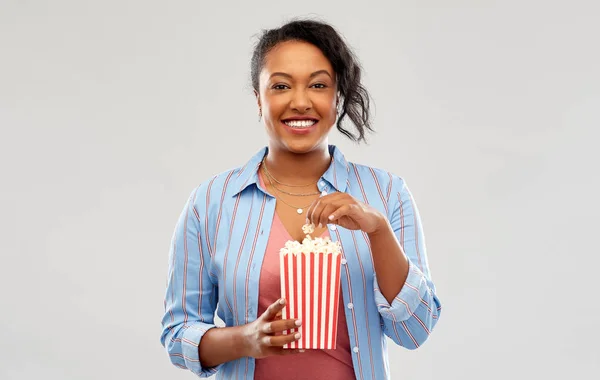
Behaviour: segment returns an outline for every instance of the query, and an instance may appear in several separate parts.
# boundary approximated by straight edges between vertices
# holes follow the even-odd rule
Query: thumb
[[[353,208],[352,205],[347,204],[340,207],[328,216],[329,221],[334,221],[342,217],[343,216],[352,216],[353,212]]]
[[[265,320],[269,321],[275,319],[278,313],[284,308],[286,304],[286,300],[282,298],[281,298],[269,306],[262,316]]]

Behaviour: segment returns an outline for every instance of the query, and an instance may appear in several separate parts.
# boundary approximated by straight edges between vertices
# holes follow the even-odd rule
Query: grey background
[[[340,145],[349,160],[389,169],[407,179],[422,213],[432,274],[445,309],[430,341],[412,353],[390,344],[392,379],[454,379],[597,378],[599,372],[597,279],[598,137],[600,98],[598,2],[588,1],[459,1],[391,2],[264,1],[256,2],[146,1],[0,1],[0,90],[1,248],[0,379],[192,379],[194,375],[171,366],[159,340],[169,243],[177,217],[192,188],[213,174],[242,164],[267,142],[249,85],[249,58],[255,34],[297,16],[318,15],[340,29],[360,57],[376,107],[375,125],[378,131],[367,146],[355,146],[334,132],[330,142]]]

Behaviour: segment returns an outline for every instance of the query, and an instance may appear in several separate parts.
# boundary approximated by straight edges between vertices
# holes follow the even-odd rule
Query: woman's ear
[[[254,89],[254,94],[256,98],[258,107],[259,122],[261,120],[262,116],[262,107],[259,93],[255,90]]]
[[[261,108],[261,106],[260,95],[258,91],[254,90],[253,91],[256,98],[258,107]]]

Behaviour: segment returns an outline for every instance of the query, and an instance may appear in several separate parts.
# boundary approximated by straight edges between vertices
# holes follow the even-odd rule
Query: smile
[[[289,120],[287,121],[283,121],[283,123],[292,128],[293,128],[297,129],[308,128],[312,126],[318,122],[315,120]]]

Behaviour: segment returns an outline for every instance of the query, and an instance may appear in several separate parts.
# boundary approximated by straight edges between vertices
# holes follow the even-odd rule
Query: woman
[[[356,141],[362,141],[370,130],[368,93],[361,84],[361,72],[354,56],[332,26],[314,21],[295,21],[263,34],[253,54],[251,75],[257,101],[259,117],[263,118],[269,138],[268,144],[240,168],[220,174],[201,184],[193,191],[178,221],[172,241],[161,341],[175,366],[188,369],[203,378],[215,374],[222,379],[264,379],[284,377],[288,379],[386,379],[390,378],[385,335],[407,349],[416,349],[428,338],[440,315],[440,304],[430,277],[419,215],[408,188],[401,178],[382,170],[347,162],[337,147],[328,144],[328,136],[334,125],[343,134]],[[281,348],[299,336],[282,332],[302,325],[302,321],[280,319],[286,300],[280,300],[278,251],[288,239],[303,240],[302,226],[307,222],[316,225],[315,236],[326,236],[341,243],[343,251],[340,306],[337,349],[301,351]],[[215,328],[213,317],[218,303],[218,314],[227,327]],[[354,133],[341,126],[346,117],[354,124]]]

